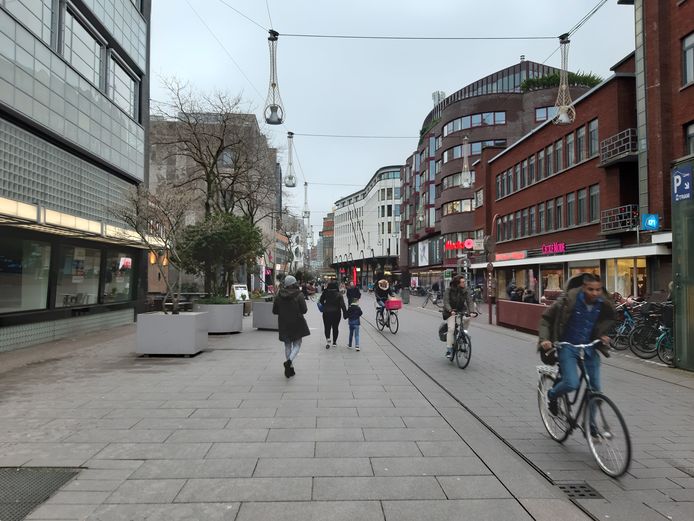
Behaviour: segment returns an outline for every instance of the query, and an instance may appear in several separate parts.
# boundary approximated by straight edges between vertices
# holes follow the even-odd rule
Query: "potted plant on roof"
[[[112,208],[113,215],[131,229],[122,231],[123,239],[137,239],[146,246],[155,262],[166,288],[165,303],[171,300],[171,314],[164,305],[163,312],[138,314],[137,319],[136,352],[140,354],[163,354],[186,355],[196,354],[207,346],[207,319],[204,313],[179,313],[179,290],[181,261],[179,243],[194,202],[187,191],[162,182],[154,193],[140,185],[130,191],[121,205]]]
[[[208,334],[242,332],[243,316],[243,302],[238,302],[234,289],[234,273],[240,264],[257,255],[261,244],[261,238],[259,230],[242,217],[226,213],[214,213],[200,223],[190,226],[184,231],[181,241],[180,251],[183,267],[186,271],[204,276],[206,289],[208,293],[207,297],[196,302],[195,309],[208,312]]]

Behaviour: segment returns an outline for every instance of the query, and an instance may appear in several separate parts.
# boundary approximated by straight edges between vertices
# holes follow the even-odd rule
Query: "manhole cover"
[[[592,487],[586,483],[562,483],[556,485],[571,499],[603,499],[602,495]]]
[[[71,468],[12,467],[8,468],[0,468],[0,521],[21,521],[34,509],[49,498],[53,493],[79,473],[79,469]]]

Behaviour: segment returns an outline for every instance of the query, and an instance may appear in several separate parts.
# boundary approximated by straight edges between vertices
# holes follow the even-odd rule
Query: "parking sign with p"
[[[673,171],[672,178],[672,186],[673,202],[677,202],[691,199],[692,187],[692,165],[691,164],[682,165]]]

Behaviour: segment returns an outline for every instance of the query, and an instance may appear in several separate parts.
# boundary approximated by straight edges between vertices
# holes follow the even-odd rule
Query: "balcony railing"
[[[638,152],[638,147],[637,130],[634,128],[629,128],[602,141],[600,147],[600,166],[605,166],[623,161],[630,161],[635,159]]]
[[[637,204],[629,204],[601,211],[601,234],[607,234],[618,233],[635,230],[639,223],[639,210]]]

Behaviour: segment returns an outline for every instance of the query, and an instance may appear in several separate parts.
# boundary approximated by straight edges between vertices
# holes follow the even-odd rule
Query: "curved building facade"
[[[483,247],[484,227],[483,214],[474,210],[484,203],[483,189],[476,189],[475,163],[484,147],[504,148],[543,122],[553,117],[557,92],[556,87],[523,92],[520,87],[525,80],[559,73],[558,69],[530,61],[523,61],[485,77],[463,88],[439,102],[424,120],[420,134],[421,138],[417,149],[408,159],[402,169],[402,206],[400,267],[416,278],[413,284],[430,285],[441,278],[443,270],[463,264],[465,255]],[[577,97],[588,89],[581,87],[571,87],[571,96]],[[476,239],[475,248],[461,247],[467,239]],[[464,159],[468,160],[470,175],[463,174]]]

